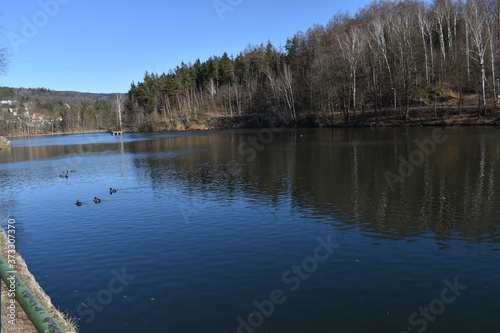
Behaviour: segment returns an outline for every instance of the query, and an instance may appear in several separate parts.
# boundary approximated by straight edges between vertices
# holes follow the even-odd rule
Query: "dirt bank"
[[[441,106],[437,107],[409,107],[409,119],[406,119],[405,108],[386,108],[377,111],[373,110],[341,112],[300,113],[294,120],[289,119],[285,122],[276,117],[257,114],[236,116],[211,116],[201,117],[187,121],[165,122],[158,121],[141,123],[141,126],[129,126],[125,131],[132,132],[147,132],[170,131],[225,129],[252,128],[264,128],[274,126],[299,127],[386,127],[409,126],[460,126],[483,125],[500,125],[500,109],[494,109],[482,110],[480,116],[477,108],[473,107]]]
[[[477,108],[461,108],[450,106],[442,107],[417,107],[409,108],[409,119],[406,119],[405,108],[391,109],[384,109],[377,112],[373,111],[350,111],[348,121],[343,113],[325,114],[318,117],[312,116],[306,117],[304,124],[312,126],[320,124],[320,126],[345,127],[355,127],[359,126],[376,127],[413,126],[466,126],[489,125],[500,125],[500,110],[496,109],[492,109],[482,110],[480,116]]]

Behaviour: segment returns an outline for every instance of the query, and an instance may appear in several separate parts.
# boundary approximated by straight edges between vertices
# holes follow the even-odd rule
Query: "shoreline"
[[[61,132],[48,133],[30,134],[31,135],[25,134],[18,134],[14,135],[4,134],[3,136],[7,137],[8,135],[8,138],[14,140],[18,140],[21,138],[30,139],[40,137],[54,136],[67,135],[85,134],[100,133],[105,133],[110,131],[104,130],[91,130],[93,131],[89,131]]]
[[[29,288],[31,292],[40,302],[58,323],[68,333],[74,333],[78,332],[76,325],[76,320],[69,317],[67,313],[63,313],[53,305],[51,299],[45,292],[29,269],[25,261],[19,253],[14,248],[14,254],[11,253],[12,249],[8,249],[8,244],[12,244],[7,236],[6,231],[0,227],[0,235],[1,251],[4,258],[6,258],[5,254],[9,253],[8,258],[15,262],[15,271],[24,284]],[[11,333],[34,333],[38,332],[24,311],[15,299],[15,318],[13,324],[8,322],[13,320],[7,315],[10,313],[8,307],[13,298],[9,296],[9,290],[3,280],[1,280],[2,295],[1,310],[2,332]]]
[[[500,126],[500,109],[492,109],[482,110],[483,115],[479,117],[477,108],[471,109],[461,109],[454,107],[427,108],[414,107],[409,109],[411,118],[405,120],[404,109],[382,109],[377,112],[373,110],[367,111],[358,110],[349,112],[348,120],[343,112],[324,113],[320,114],[310,113],[298,115],[294,121],[287,123],[281,120],[265,115],[256,114],[212,116],[203,116],[196,118],[192,118],[188,121],[179,120],[167,122],[159,121],[145,121],[140,125],[124,126],[124,133],[157,132],[168,131],[177,132],[203,130],[238,129],[247,128],[264,128],[272,126],[284,126],[288,128],[334,128],[387,127],[460,126]],[[89,130],[83,131],[75,130],[73,131],[31,134],[18,134],[10,135],[5,132],[1,135],[13,140],[52,136],[99,133],[111,133],[111,130]]]

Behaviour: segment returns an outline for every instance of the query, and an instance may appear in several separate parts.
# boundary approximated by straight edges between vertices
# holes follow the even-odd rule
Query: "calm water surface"
[[[48,137],[12,141],[12,149],[0,151],[1,221],[4,229],[8,218],[16,219],[18,248],[35,276],[57,307],[80,317],[81,332],[424,332],[499,332],[500,243],[500,129],[488,127],[446,128],[432,144],[434,128],[336,129],[257,130],[109,135],[95,134]],[[64,170],[74,170],[68,179],[57,177]],[[103,200],[99,205],[92,202],[95,195]],[[84,203],[79,207],[74,204],[77,199]],[[118,189],[110,196],[109,187]]]

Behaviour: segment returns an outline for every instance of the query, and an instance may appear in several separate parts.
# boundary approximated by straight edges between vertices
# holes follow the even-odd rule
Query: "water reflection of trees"
[[[462,239],[471,242],[497,242],[499,238],[498,209],[495,205],[500,150],[495,129],[450,128],[445,130],[449,138],[408,178],[392,190],[384,178],[385,171],[397,172],[399,155],[406,157],[417,148],[413,140],[431,137],[432,129],[389,129],[332,129],[319,130],[307,129],[289,130],[275,134],[274,139],[251,161],[238,152],[238,145],[256,135],[256,131],[235,131],[216,134],[179,137],[133,142],[132,150],[145,156],[134,160],[138,175],[150,183],[160,195],[173,187],[186,193],[224,200],[236,197],[256,201],[270,206],[290,199],[293,208],[326,223],[359,228],[365,233],[374,237],[388,237],[396,239],[415,236],[435,238],[439,240]]]
[[[22,162],[26,168],[21,172],[10,172],[8,166],[0,170],[4,194],[30,184],[34,177],[44,176],[38,182],[52,182],[64,164],[84,162],[87,156],[130,152],[140,183],[150,185],[156,196],[173,196],[171,189],[188,197],[198,198],[202,205],[209,200],[246,200],[272,208],[288,206],[292,209],[324,223],[339,225],[345,228],[358,228],[371,237],[389,237],[395,239],[411,237],[431,237],[439,240],[464,239],[469,242],[498,242],[500,229],[498,218],[500,211],[496,204],[499,173],[500,145],[495,128],[477,128],[446,128],[448,139],[410,176],[392,190],[384,178],[384,172],[389,171],[397,174],[399,156],[407,157],[417,148],[413,140],[430,138],[433,128],[333,129],[296,129],[275,133],[272,141],[252,159],[238,151],[238,145],[258,136],[258,130],[226,131],[215,133],[152,134],[113,143],[104,141],[93,144],[54,145],[18,147],[1,151],[1,162]],[[52,162],[60,158],[69,159],[62,164]],[[28,163],[35,163],[36,170]],[[107,158],[103,163],[113,162]]]

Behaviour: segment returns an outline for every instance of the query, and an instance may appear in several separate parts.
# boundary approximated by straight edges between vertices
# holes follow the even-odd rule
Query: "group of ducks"
[[[101,199],[96,197],[95,196],[93,200],[95,204],[100,203],[101,203]],[[110,187],[109,190],[110,194],[116,193],[117,191],[117,190]],[[82,204],[82,202],[78,200],[76,200],[76,204],[77,206],[81,206]]]
[[[66,178],[67,180],[68,176],[69,171],[70,172],[74,173],[77,171],[75,170],[68,171],[66,170],[64,171],[63,171],[61,175],[58,176],[61,178]]]
[[[62,178],[68,178],[68,174],[71,172],[72,173],[76,173],[76,170],[70,170],[72,171],[64,170],[66,171],[62,171],[62,174],[58,176]],[[95,196],[93,200],[95,204],[100,203],[101,203],[101,199],[96,197]],[[109,189],[109,193],[112,194],[117,192],[117,190],[110,187]],[[76,200],[76,205],[78,206],[80,206],[84,203],[80,202],[82,201]]]

